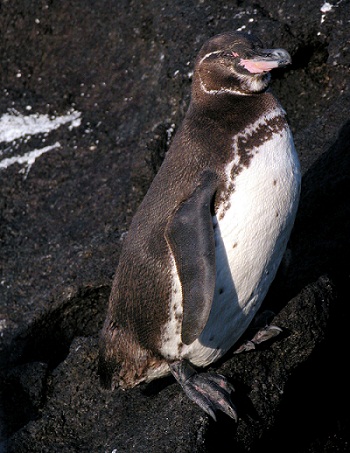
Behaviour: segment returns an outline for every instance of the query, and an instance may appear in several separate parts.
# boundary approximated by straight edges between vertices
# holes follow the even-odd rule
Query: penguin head
[[[245,95],[263,92],[268,86],[270,79],[270,71],[274,68],[283,67],[291,63],[291,58],[288,52],[283,49],[266,49],[258,38],[245,33],[226,32],[215,36],[208,40],[202,47],[196,59],[194,75],[194,81],[195,89],[208,94],[215,94],[228,93]]]

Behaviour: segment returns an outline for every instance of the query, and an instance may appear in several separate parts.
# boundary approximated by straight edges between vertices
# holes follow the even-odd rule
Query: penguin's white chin
[[[239,79],[242,84],[242,89],[248,93],[258,93],[264,91],[268,87],[271,77],[270,72],[265,72],[267,73],[257,74],[253,76],[250,73],[249,75],[239,74]]]

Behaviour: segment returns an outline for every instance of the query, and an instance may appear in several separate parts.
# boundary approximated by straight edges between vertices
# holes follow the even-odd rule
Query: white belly
[[[216,286],[213,304],[208,322],[198,340],[182,349],[182,356],[188,358],[194,365],[205,366],[216,360],[231,348],[244,332],[259,308],[277,271],[285,250],[293,224],[297,208],[300,188],[300,175],[299,164],[290,131],[286,130],[272,135],[271,139],[257,148],[248,168],[244,168],[234,181],[235,187],[225,204],[213,219],[216,247]],[[233,163],[226,170],[230,174]]]
[[[300,172],[298,159],[289,128],[272,134],[270,139],[254,149],[254,155],[249,164],[234,178],[234,188],[213,219],[216,253],[216,285],[211,312],[207,323],[199,338],[190,345],[184,345],[181,340],[182,296],[181,285],[174,261],[172,270],[173,280],[172,299],[170,303],[170,320],[164,327],[161,353],[168,359],[188,358],[196,366],[206,366],[218,359],[232,347],[244,332],[259,308],[277,271],[286,247],[294,221],[299,198],[300,184]],[[228,186],[230,186],[231,169],[237,162],[233,161],[227,166]]]

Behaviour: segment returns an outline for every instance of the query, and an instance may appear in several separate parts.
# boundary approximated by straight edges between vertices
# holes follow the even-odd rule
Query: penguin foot
[[[277,326],[271,325],[269,325],[264,328],[259,330],[255,335],[251,341],[255,344],[259,344],[263,342],[271,339],[275,337],[281,333],[282,329]]]
[[[255,349],[256,345],[273,338],[280,334],[283,330],[277,326],[270,325],[261,329],[256,333],[252,339],[247,341],[244,343],[233,352],[236,354],[254,349]]]
[[[229,395],[234,391],[233,387],[224,376],[214,373],[209,372],[205,373],[197,373],[195,369],[186,360],[182,360],[169,365],[172,373],[181,386],[188,397],[200,407],[216,421],[216,417],[215,413],[219,410],[223,412],[236,421],[237,421],[237,413]]]

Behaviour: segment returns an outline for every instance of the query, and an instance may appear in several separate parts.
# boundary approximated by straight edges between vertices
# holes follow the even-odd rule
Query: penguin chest
[[[299,197],[300,185],[300,173],[298,160],[289,128],[287,126],[269,135],[269,139],[258,141],[257,146],[251,146],[249,159],[242,159],[235,151],[233,160],[226,165],[225,172],[225,187],[219,197],[220,201],[216,207],[216,214],[212,219],[215,243],[215,259],[216,275],[214,295],[208,320],[200,336],[192,343],[188,345],[183,344],[181,339],[182,307],[182,290],[174,259],[171,257],[171,275],[172,287],[168,322],[164,328],[161,352],[168,359],[186,358],[197,366],[206,366],[218,359],[232,347],[245,331],[261,304],[276,273],[284,253],[294,221]]]
[[[184,348],[183,354],[196,365],[205,366],[216,360],[231,348],[245,331],[261,304],[276,273],[284,253],[294,221],[299,197],[300,185],[300,173],[298,160],[289,128],[286,127],[258,146],[252,149],[252,157],[247,165],[238,168],[238,159],[232,162],[226,167],[227,189],[222,196],[222,201],[213,220],[216,261],[216,281],[214,297],[209,318],[201,335],[194,343]]]

